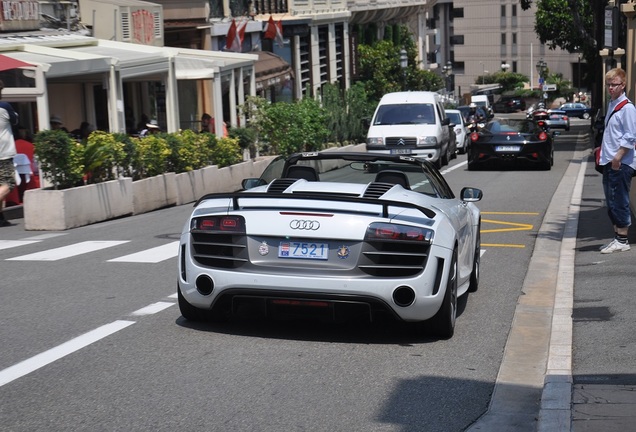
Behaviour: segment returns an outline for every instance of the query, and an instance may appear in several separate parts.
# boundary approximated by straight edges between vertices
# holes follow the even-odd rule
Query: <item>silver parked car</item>
[[[566,112],[561,110],[557,110],[550,109],[548,112],[548,117],[545,121],[547,125],[550,129],[562,129],[566,131],[570,131],[570,120]]]
[[[457,198],[438,170],[427,159],[408,156],[330,151],[298,154],[273,160],[260,178],[243,180],[243,192],[206,195],[198,200],[181,233],[177,277],[178,302],[183,317],[189,320],[223,319],[247,309],[251,315],[309,317],[337,320],[365,317],[369,320],[380,314],[413,324],[438,338],[451,338],[454,332],[459,297],[478,288],[480,256],[480,212],[475,203],[483,197],[480,189],[465,187]]]
[[[457,151],[460,155],[466,153],[468,147],[469,137],[464,118],[460,110],[452,109],[447,109],[446,113],[452,125],[454,125],[454,129],[456,137],[456,143]]]

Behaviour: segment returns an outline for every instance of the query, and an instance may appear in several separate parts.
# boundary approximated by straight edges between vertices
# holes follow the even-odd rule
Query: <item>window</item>
[[[506,35],[507,34],[503,33],[501,35],[501,45],[504,46],[506,45]]]
[[[511,13],[512,18],[517,16],[517,6],[518,5],[514,4],[510,6],[512,6]]]
[[[501,17],[505,17],[506,15],[506,5],[501,5]]]
[[[452,17],[455,18],[464,18],[464,8],[454,8],[452,11]]]
[[[464,45],[464,35],[454,35],[449,38],[451,46],[452,45]]]

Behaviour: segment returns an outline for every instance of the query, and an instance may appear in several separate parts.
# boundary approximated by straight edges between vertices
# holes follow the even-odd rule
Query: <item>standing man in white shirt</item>
[[[608,244],[601,248],[601,253],[606,254],[631,250],[628,241],[628,231],[631,224],[630,193],[631,183],[635,168],[634,151],[636,140],[636,108],[625,96],[626,74],[622,68],[615,68],[608,71],[605,76],[606,85],[610,99],[607,110],[599,164],[603,166],[602,181],[609,218],[613,225],[615,233],[614,239]]]

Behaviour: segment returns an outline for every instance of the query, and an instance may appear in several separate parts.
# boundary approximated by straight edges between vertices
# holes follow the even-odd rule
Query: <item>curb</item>
[[[558,431],[569,432],[571,428],[572,390],[572,354],[573,324],[572,320],[574,289],[574,269],[577,234],[582,192],[588,157],[584,156],[582,160],[570,203],[568,217],[564,229],[559,264],[559,271],[556,290],[548,359],[537,429],[538,432],[553,432]]]

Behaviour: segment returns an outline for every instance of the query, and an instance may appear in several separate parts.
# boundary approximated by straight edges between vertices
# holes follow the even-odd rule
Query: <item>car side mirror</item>
[[[450,124],[450,119],[448,118],[446,118],[442,120],[441,124],[444,126],[446,126]]]
[[[483,197],[483,193],[481,189],[469,187],[466,187],[461,190],[461,199],[462,201],[471,202],[475,202],[480,201]]]
[[[242,180],[241,185],[243,190],[247,190],[260,186],[265,185],[266,183],[263,179],[259,178],[248,178]]]

